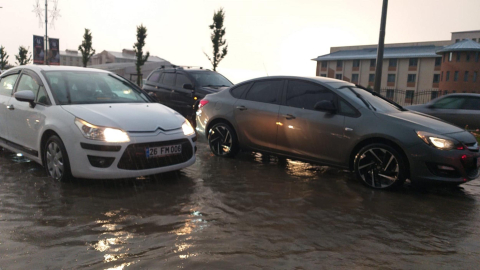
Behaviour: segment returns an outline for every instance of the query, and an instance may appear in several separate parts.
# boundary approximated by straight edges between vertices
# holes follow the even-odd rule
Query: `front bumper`
[[[464,183],[478,178],[479,174],[479,170],[477,161],[480,157],[480,152],[466,149],[462,150],[440,150],[422,143],[408,149],[407,150],[407,154],[410,166],[410,178],[414,181],[436,181],[456,183]]]
[[[195,154],[196,148],[195,143],[196,135],[186,136],[180,131],[168,134],[161,132],[154,134],[145,135],[129,134],[130,138],[130,142],[124,143],[110,143],[90,140],[83,137],[78,140],[66,145],[68,155],[72,174],[74,177],[92,179],[109,179],[130,178],[155,174],[182,169],[191,165],[196,161]],[[145,147],[152,147],[173,145],[182,144],[182,154],[169,156],[162,158],[146,158]],[[103,159],[107,163],[100,163]],[[112,159],[112,163],[108,164]]]

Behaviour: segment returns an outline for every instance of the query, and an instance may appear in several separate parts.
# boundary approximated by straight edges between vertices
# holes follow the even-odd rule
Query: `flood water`
[[[213,156],[204,142],[199,142],[196,164],[180,172],[160,175],[146,179],[112,181],[94,180],[79,180],[69,183],[55,182],[47,176],[42,167],[6,151],[0,151],[0,269],[250,269],[459,269],[478,269],[480,264],[480,180],[472,181],[459,188],[433,188],[426,191],[407,186],[397,191],[378,191],[369,189],[356,181],[352,174],[335,169],[287,160],[286,164],[274,158],[267,159],[258,154],[241,153],[236,159],[226,159]]]

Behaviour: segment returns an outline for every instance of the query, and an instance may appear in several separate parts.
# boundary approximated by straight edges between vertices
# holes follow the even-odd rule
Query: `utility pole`
[[[44,64],[47,65],[48,65],[48,30],[48,0],[45,0],[45,59]]]
[[[386,20],[387,12],[388,0],[383,0],[382,12],[379,39],[377,50],[376,67],[375,73],[374,90],[375,92],[380,93],[380,91],[382,75],[383,57],[384,53],[384,45]]]

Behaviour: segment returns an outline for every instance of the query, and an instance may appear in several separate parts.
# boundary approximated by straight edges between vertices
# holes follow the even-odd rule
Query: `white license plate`
[[[168,146],[154,147],[146,148],[146,157],[148,158],[161,157],[178,154],[181,154],[182,150],[182,146],[180,145],[172,145]]]

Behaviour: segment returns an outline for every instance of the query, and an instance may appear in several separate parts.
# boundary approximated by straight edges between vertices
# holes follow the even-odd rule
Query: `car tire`
[[[61,139],[55,135],[51,135],[45,143],[43,152],[44,158],[45,168],[48,175],[54,179],[58,181],[66,181],[72,178],[69,161],[68,155],[64,145]]]
[[[208,132],[208,140],[210,148],[213,153],[218,156],[227,157],[234,157],[238,153],[239,149],[239,145],[236,133],[228,124],[224,123],[218,123],[213,126]]]
[[[391,189],[401,186],[405,181],[408,174],[406,161],[400,153],[392,147],[388,145],[380,143],[371,144],[364,147],[359,151],[355,157],[354,164],[354,169],[357,179],[369,187],[376,189]]]

